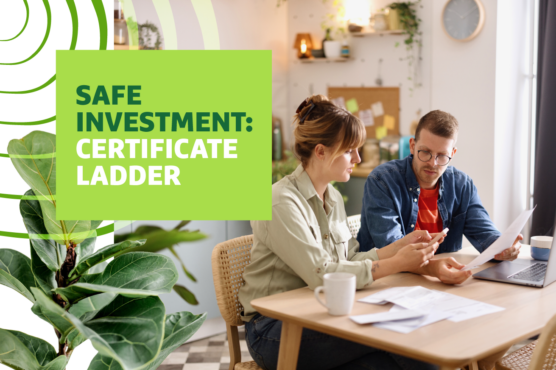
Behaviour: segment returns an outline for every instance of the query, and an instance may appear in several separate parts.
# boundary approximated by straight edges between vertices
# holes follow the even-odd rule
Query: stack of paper
[[[399,287],[387,289],[359,300],[361,302],[381,305],[388,303],[395,303],[389,312],[354,316],[349,317],[354,321],[360,324],[374,323],[378,327],[404,333],[408,333],[418,328],[446,319],[457,322],[504,310],[504,308],[442,292],[428,289],[418,286],[413,287]]]

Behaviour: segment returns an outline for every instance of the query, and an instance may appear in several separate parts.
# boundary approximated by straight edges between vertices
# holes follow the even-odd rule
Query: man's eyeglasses
[[[446,155],[440,154],[435,157],[435,159],[436,163],[441,166],[445,166],[446,165],[450,162],[452,158]],[[430,152],[423,150],[418,150],[418,157],[421,161],[426,162],[430,161],[431,157],[432,159],[432,155]]]

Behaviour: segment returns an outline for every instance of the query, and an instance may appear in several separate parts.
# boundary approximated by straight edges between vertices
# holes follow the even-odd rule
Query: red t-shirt
[[[421,188],[418,204],[418,216],[415,230],[426,230],[430,233],[437,233],[443,231],[443,224],[442,219],[438,211],[438,203],[439,187],[437,183],[436,188],[428,190]]]

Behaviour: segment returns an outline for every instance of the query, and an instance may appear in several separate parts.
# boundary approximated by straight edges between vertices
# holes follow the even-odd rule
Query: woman
[[[276,369],[282,322],[258,314],[250,304],[251,300],[307,286],[312,289],[323,284],[323,275],[330,272],[347,272],[355,274],[357,289],[368,286],[375,280],[393,273],[411,270],[428,263],[439,244],[428,247],[424,242],[432,239],[427,233],[415,232],[382,249],[359,253],[359,244],[351,235],[347,223],[342,197],[330,184],[331,181],[348,182],[354,165],[361,161],[357,149],[365,141],[365,129],[360,120],[345,110],[336,106],[323,95],[314,95],[303,102],[297,110],[295,120],[295,151],[302,164],[293,172],[272,186],[272,221],[252,221],[254,236],[251,260],[244,273],[245,285],[239,290],[239,299],[244,308],[243,318],[246,323],[246,338],[250,354],[260,367],[267,370]],[[298,369],[404,369],[434,369],[434,366],[310,330],[303,329],[298,365]]]

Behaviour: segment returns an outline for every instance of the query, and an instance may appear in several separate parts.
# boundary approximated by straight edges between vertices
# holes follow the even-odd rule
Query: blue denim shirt
[[[413,154],[404,159],[391,161],[379,166],[371,172],[366,181],[361,216],[361,227],[357,238],[360,244],[360,250],[365,251],[386,246],[414,231],[418,214],[418,201],[420,188],[412,168]],[[480,199],[476,188],[469,176],[449,165],[439,180],[439,187],[438,209],[443,222],[443,228],[450,228],[448,234],[436,253],[445,253],[459,251],[462,246],[462,236],[464,235],[480,253],[489,246],[501,235],[491,220]]]

